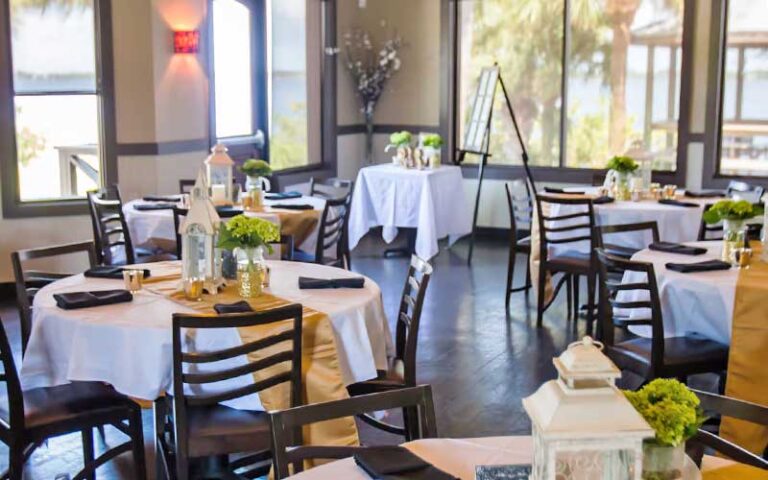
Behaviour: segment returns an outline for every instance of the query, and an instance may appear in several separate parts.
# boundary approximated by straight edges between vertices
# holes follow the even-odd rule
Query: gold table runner
[[[302,353],[303,400],[306,405],[350,398],[341,376],[335,337],[328,315],[305,306],[303,310]],[[217,295],[206,295],[198,302],[187,300],[179,290],[179,276],[174,279],[165,278],[150,284],[148,288],[167,297],[176,303],[207,314],[215,314],[214,305],[220,303],[232,303],[243,300],[238,294],[236,285],[229,285]],[[359,445],[357,429],[353,418],[345,418],[309,425],[304,430],[304,444],[350,446]],[[289,408],[289,384],[281,384],[262,391],[258,396],[267,411]],[[244,343],[277,334],[292,327],[292,320],[275,324],[237,329]],[[265,293],[247,301],[255,311],[269,310],[294,303]],[[258,381],[289,369],[284,362],[256,373],[253,380]],[[249,361],[256,361],[277,351],[284,350],[286,343],[282,342],[272,347],[249,355]]]
[[[732,325],[732,331],[726,388],[726,395],[762,405],[768,405],[768,329],[768,264],[759,259],[762,250],[760,242],[752,242],[753,256],[749,269],[740,269],[736,289]],[[723,417],[720,431],[722,437],[752,451],[761,456],[768,443],[768,428],[728,417]]]
[[[711,470],[702,471],[702,480],[768,480],[768,471],[742,464],[735,464]]]
[[[293,236],[295,245],[298,247],[309,237],[319,223],[320,210],[298,210],[276,209],[267,207],[264,212],[275,214],[280,218],[281,234]]]

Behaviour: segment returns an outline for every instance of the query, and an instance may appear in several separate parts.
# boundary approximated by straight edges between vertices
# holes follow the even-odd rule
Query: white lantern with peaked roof
[[[615,379],[621,377],[621,372],[602,352],[602,344],[585,336],[582,341],[571,344],[561,356],[553,360],[559,375],[557,380],[546,382],[532,395],[523,400],[523,405],[531,420],[534,440],[534,457],[531,480],[537,480],[640,480],[642,473],[642,441],[654,437],[655,433],[615,385]]]
[[[181,249],[183,269],[182,278],[184,282],[197,281],[202,281],[204,288],[210,292],[215,292],[222,282],[221,269],[221,263],[216,245],[221,221],[216,210],[209,197],[207,184],[204,173],[200,170],[195,184],[190,194],[190,206],[179,228],[179,232],[181,236]]]
[[[211,199],[215,205],[233,205],[233,171],[235,163],[227,153],[227,147],[219,143],[214,146],[211,150],[211,155],[208,156],[205,161],[208,184],[210,188]]]

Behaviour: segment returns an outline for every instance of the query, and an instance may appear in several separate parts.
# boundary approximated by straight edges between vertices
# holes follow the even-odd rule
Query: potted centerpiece
[[[616,200],[625,201],[631,199],[630,178],[639,167],[638,163],[633,158],[626,156],[614,156],[608,163],[606,167],[609,171],[609,178],[614,178],[614,189],[613,194]]]
[[[673,480],[682,478],[685,464],[685,442],[694,435],[705,420],[698,397],[682,383],[674,379],[656,379],[637,391],[624,391],[625,396],[655,432],[655,438],[644,440],[643,447],[643,470],[642,479],[647,480]]]
[[[759,205],[755,205],[745,200],[734,200],[728,199],[718,201],[704,212],[703,219],[707,224],[714,224],[722,222],[724,231],[723,239],[722,260],[729,262],[734,251],[745,246],[746,240],[746,221],[755,217],[763,214],[763,207]]]
[[[218,242],[218,248],[233,251],[236,261],[237,278],[239,295],[244,298],[252,298],[260,295],[268,271],[264,257],[264,249],[272,254],[271,242],[277,242],[280,238],[280,232],[278,226],[267,220],[243,215],[238,215],[221,225]]]
[[[424,152],[425,162],[430,168],[438,168],[441,162],[440,156],[441,154],[440,150],[442,145],[442,137],[438,134],[429,134],[424,136],[422,142],[422,148]]]
[[[387,152],[391,149],[396,149],[396,154],[393,158],[393,163],[408,168],[412,167],[413,152],[411,147],[412,135],[409,131],[403,131],[399,132],[396,132],[390,135],[390,143],[385,147],[385,152]]]
[[[259,159],[247,159],[240,168],[240,171],[246,175],[245,190],[245,194],[243,197],[243,208],[246,210],[260,210],[263,204],[263,193],[271,190],[271,186],[267,177],[272,174],[272,169],[267,161]]]

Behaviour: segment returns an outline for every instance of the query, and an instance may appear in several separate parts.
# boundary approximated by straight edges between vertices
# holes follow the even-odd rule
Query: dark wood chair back
[[[8,406],[8,421],[7,423],[0,417],[0,436],[8,438],[11,436],[11,432],[20,432],[24,430],[25,424],[24,417],[25,419],[23,396],[13,354],[7,334],[1,319],[0,320],[0,364],[2,364],[3,370],[0,374],[0,384],[5,384],[6,395],[6,399]]]
[[[315,253],[315,262],[349,269],[351,264],[347,227],[349,219],[352,196],[351,190],[340,198],[327,198],[320,220]],[[335,258],[328,259],[324,258],[325,252],[330,249],[335,249]]]
[[[55,246],[15,251],[11,255],[12,265],[14,273],[16,295],[21,325],[22,351],[25,352],[31,330],[32,310],[32,303],[35,295],[39,289],[52,282],[71,275],[67,273],[60,273],[44,272],[24,269],[25,262],[80,253],[86,253],[88,260],[88,268],[96,265],[96,255],[93,242],[88,241]]]
[[[599,248],[603,248],[608,254],[628,259],[639,250],[643,248],[647,248],[650,243],[656,243],[660,241],[658,226],[656,221],[644,222],[616,225],[604,225],[595,227],[596,239],[596,244]],[[651,242],[649,243],[642,241],[643,246],[639,248],[634,246],[618,244],[610,241],[610,236],[617,234],[625,234],[628,233],[633,233],[646,239],[650,237]],[[608,236],[608,241],[605,240]]]
[[[768,426],[768,406],[753,403],[697,390],[693,390],[701,402],[700,406],[706,414],[723,415],[761,426]],[[689,446],[698,446],[702,448],[695,448],[693,458],[700,466],[703,447],[707,447],[735,461],[763,469],[768,471],[768,460],[763,456],[757,455],[704,429],[699,429],[696,435],[685,444]]]
[[[311,177],[309,183],[309,195],[329,199],[341,198],[352,192],[354,185],[354,181],[336,178],[331,178],[324,180],[317,180],[313,177]]]
[[[360,447],[302,446],[301,427],[319,422],[397,408],[416,410],[416,421],[414,421],[411,434],[413,439],[433,438],[437,437],[437,432],[431,386],[424,385],[387,392],[364,395],[337,401],[308,405],[270,413],[273,442],[274,471],[277,479],[289,477],[289,465],[294,465],[294,473],[302,470],[302,461],[313,459],[339,459],[352,456]]]
[[[288,383],[290,387],[290,406],[294,407],[302,404],[302,305],[293,304],[287,306],[266,311],[223,315],[174,314],[172,324],[173,373],[173,404],[175,436],[178,455],[188,459],[188,408],[213,406],[221,402],[254,394],[279,384]],[[187,330],[244,328],[278,323],[291,322],[290,328],[281,328],[279,333],[237,346],[218,350],[190,351],[186,348],[185,334]],[[185,394],[185,385],[196,387],[250,375],[279,364],[285,365],[284,370],[257,382],[250,383],[243,387],[220,389],[215,393],[191,396]],[[215,362],[244,356],[248,360],[240,366],[216,369]],[[270,354],[256,361],[249,360],[248,355],[270,348]],[[205,367],[205,373],[197,372],[195,367]],[[277,344],[283,346],[278,351],[272,351]]]
[[[510,231],[511,239],[515,240],[519,239],[519,229],[520,225],[526,225],[530,226],[533,219],[533,201],[529,184],[525,179],[505,183],[505,188],[510,221]],[[522,182],[525,186],[525,195],[520,195],[519,188],[515,187]]]
[[[594,208],[591,198],[562,197],[540,194],[536,198],[538,215],[540,259],[545,265],[548,258],[548,246],[553,245],[559,245],[580,242],[589,242],[589,251],[593,252],[596,245],[593,233],[595,222]],[[554,205],[559,205],[566,208],[576,206],[576,211],[561,214],[553,215],[549,212]],[[554,222],[566,222],[566,225],[555,226]]]
[[[133,264],[136,258],[134,249],[123,211],[123,206],[118,187],[112,187],[88,192],[87,196],[93,231],[97,263],[104,265]],[[118,254],[119,250],[123,252],[123,258]]]
[[[600,338],[605,345],[607,353],[610,357],[611,348],[615,343],[615,327],[625,329],[630,326],[639,325],[650,325],[652,330],[651,364],[653,369],[662,365],[664,357],[664,335],[662,311],[654,268],[652,263],[632,261],[606,253],[605,249],[597,248],[596,255],[598,260],[600,293],[599,298]],[[627,301],[619,299],[620,292],[647,292],[647,300]],[[644,275],[645,280],[631,283],[622,283],[622,277],[625,272],[638,272]],[[632,316],[632,312],[642,309],[650,309],[650,317],[646,316],[642,318]],[[622,314],[615,313],[615,309],[622,309]]]
[[[195,184],[195,180],[193,179],[180,179],[179,182],[179,193],[182,194],[190,194]]]
[[[416,358],[418,342],[418,335],[421,315],[424,301],[428,286],[433,270],[432,265],[413,254],[402,294],[396,325],[395,343],[396,349],[396,359],[402,361],[404,366],[404,375],[405,385],[410,386],[416,385]]]

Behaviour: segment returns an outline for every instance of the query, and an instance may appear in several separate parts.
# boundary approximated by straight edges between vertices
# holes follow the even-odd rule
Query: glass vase
[[[630,180],[631,174],[628,172],[616,172],[616,180],[614,188],[614,198],[619,201],[627,201],[631,199],[631,195]]]
[[[264,257],[262,247],[254,248],[240,248],[236,249],[237,269],[237,282],[239,295],[244,298],[252,298],[256,297],[262,293],[262,285],[266,276],[267,268]]]
[[[733,262],[733,252],[745,246],[746,238],[746,228],[744,220],[729,220],[727,219],[723,221],[723,242],[721,260],[727,262]]]
[[[269,182],[266,178],[258,176],[247,176],[245,187],[245,193],[243,197],[243,208],[248,211],[262,211],[264,202],[264,192],[270,190],[270,186]]]
[[[660,445],[652,441],[643,443],[643,467],[642,480],[671,480],[682,479],[685,463],[685,443],[675,446]]]

